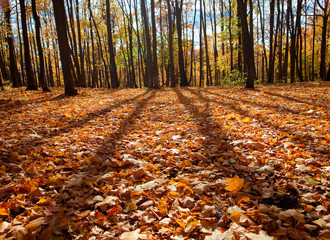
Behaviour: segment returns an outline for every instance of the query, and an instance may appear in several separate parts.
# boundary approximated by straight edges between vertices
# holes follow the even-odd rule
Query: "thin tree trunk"
[[[104,66],[105,76],[106,81],[109,89],[110,87],[109,74],[107,64],[104,57],[102,45],[101,40],[100,34],[98,29],[97,26],[96,22],[93,15],[92,10],[89,5],[89,7],[90,15],[93,22],[95,28],[96,34],[98,41],[97,40],[98,45],[98,48],[100,52],[100,57],[102,60]],[[101,79],[100,80],[101,82]]]
[[[311,80],[314,81],[316,76],[315,75],[315,44],[316,28],[316,3],[317,5],[316,0],[314,4],[313,17],[313,32],[312,49],[312,75]]]
[[[191,50],[191,55],[190,72],[190,77],[188,85],[191,85],[193,77],[193,75],[196,79],[196,75],[193,74],[193,70],[193,65],[195,62],[194,55],[195,57],[194,50],[194,42],[195,38],[194,38],[196,18],[197,11],[196,10],[197,0],[195,0],[194,9],[194,15],[192,29],[192,33]]]
[[[82,47],[82,41],[81,32],[79,12],[79,0],[76,0],[76,10],[77,24],[78,42],[79,51],[80,69],[80,78],[81,76],[80,82],[82,87],[87,87],[86,80],[85,70],[84,57],[84,53]]]
[[[106,7],[107,23],[108,43],[109,52],[110,56],[110,67],[111,87],[113,88],[117,88],[121,85],[120,84],[117,73],[117,69],[116,65],[114,48],[112,32],[112,27],[110,13],[110,1],[108,0],[106,0]]]
[[[273,53],[274,55],[273,43],[274,37],[273,39],[274,27],[274,18],[275,4],[275,0],[271,0],[270,3],[270,27],[269,34],[270,32],[269,43],[269,69],[268,78],[267,82],[270,83],[270,84],[274,82],[274,62]]]
[[[26,13],[25,4],[25,0],[20,0],[21,15],[22,29],[23,34],[24,50],[25,67],[27,78],[27,86],[26,90],[38,90],[36,79],[35,79],[32,67],[30,52],[28,34],[27,30]]]
[[[206,13],[205,0],[201,0],[203,1],[203,6],[204,10],[203,15],[204,13],[203,21],[203,25],[202,23],[204,34],[204,39],[205,49],[206,67],[207,82],[207,86],[208,86],[212,85],[211,74],[210,64],[209,57],[208,46],[208,42],[206,28]]]
[[[36,30],[36,38],[38,51],[39,57],[39,83],[43,90],[43,92],[50,92],[52,91],[48,88],[47,83],[45,77],[45,70],[44,57],[43,50],[41,42],[40,25],[40,19],[37,13],[36,8],[36,4],[35,0],[32,0],[31,3],[32,3],[32,7],[33,17],[35,22]]]
[[[168,65],[169,71],[169,77],[171,85],[171,87],[175,87],[176,85],[176,80],[174,74],[174,66],[173,47],[173,33],[172,26],[173,28],[172,17],[172,13],[170,0],[165,0],[167,1],[168,11],[168,21],[169,35],[168,39],[169,51],[169,67]]]
[[[154,0],[151,0],[151,9],[152,27],[152,33],[153,37],[152,42],[152,49],[153,51],[152,56],[153,54],[152,63],[152,87],[156,89],[159,88],[159,73],[158,69],[157,52],[157,35],[156,26],[155,11],[155,7]]]
[[[56,24],[56,28],[57,32],[60,51],[60,55],[62,64],[62,68],[64,80],[65,88],[65,95],[70,96],[72,96],[77,95],[77,91],[74,87],[74,83],[72,79],[71,71],[72,67],[72,64],[70,56],[70,50],[67,35],[67,19],[65,11],[64,0],[52,0],[54,9],[54,12]]]
[[[141,0],[141,10],[143,21],[145,35],[146,45],[147,56],[146,63],[146,73],[145,77],[147,78],[147,87],[153,88],[153,74],[152,70],[153,64],[152,54],[151,47],[151,41],[150,37],[149,24],[146,9],[145,0]]]
[[[23,86],[25,83],[24,64],[24,60],[23,53],[24,52],[23,47],[21,33],[19,19],[19,14],[18,7],[19,5],[18,0],[15,1],[16,5],[16,14],[17,28],[19,43],[19,50],[20,48],[19,54],[20,64],[20,68],[22,79]]]
[[[329,0],[324,0],[324,7],[320,4],[319,0],[316,0],[319,6],[323,11],[324,12],[322,18],[323,22],[322,29],[321,50],[320,70],[320,78],[323,79],[321,80],[326,79],[326,62],[327,44],[327,25],[329,14],[329,10],[328,6]]]
[[[243,47],[244,63],[247,67],[247,75],[246,88],[248,88],[253,89],[254,87],[255,74],[254,65],[254,55],[253,48],[251,40],[251,36],[248,29],[247,16],[247,4],[245,1],[241,0],[237,0],[238,6],[238,13],[241,21],[242,29],[243,43]]]
[[[200,59],[199,58],[200,65],[199,63],[200,70],[199,75],[200,73],[199,84],[200,87],[204,85],[203,66],[203,33],[203,25],[202,27],[203,21],[203,9],[202,0],[200,0],[200,20],[199,24],[200,26],[199,30],[200,34],[199,43],[200,47],[199,45]]]
[[[234,69],[233,54],[233,44],[232,27],[232,5],[230,0],[229,2],[229,21],[228,25],[229,24],[228,28],[229,32],[229,39],[230,55],[230,71],[231,73]]]
[[[185,70],[184,61],[183,51],[182,42],[182,24],[181,20],[182,16],[182,4],[183,4],[182,0],[180,1],[180,5],[179,6],[178,0],[175,0],[176,10],[176,17],[177,25],[178,43],[179,64],[180,76],[180,86],[188,86],[188,82]]]

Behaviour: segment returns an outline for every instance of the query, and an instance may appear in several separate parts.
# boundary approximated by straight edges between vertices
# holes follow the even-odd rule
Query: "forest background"
[[[90,0],[82,1],[76,0],[54,1],[54,9],[51,0],[35,1],[16,0],[14,1],[2,0],[0,45],[1,87],[8,84],[14,87],[27,86],[27,89],[36,89],[41,85],[46,92],[49,87],[66,85],[66,95],[75,95],[74,87],[107,87],[111,88],[124,87],[146,87],[157,88],[161,86],[210,86],[232,84],[244,84],[251,89],[255,83],[296,82],[327,80],[327,67],[330,63],[330,58],[327,52],[329,41],[329,0],[316,0],[280,1],[272,0],[228,1],[224,0],[200,1],[167,0],[153,1],[138,0],[94,1]],[[63,64],[60,59],[61,36],[63,44]]]

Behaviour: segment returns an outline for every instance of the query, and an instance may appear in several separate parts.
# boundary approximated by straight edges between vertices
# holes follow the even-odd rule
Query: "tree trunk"
[[[199,63],[200,67],[199,65],[200,72],[199,70],[199,85],[200,87],[204,85],[203,64],[203,30],[202,24],[203,22],[203,9],[202,0],[200,0],[200,15],[199,30],[200,34],[199,43],[199,61],[200,59]]]
[[[320,72],[320,78],[323,79],[321,80],[326,79],[326,61],[327,43],[327,24],[329,15],[329,11],[328,6],[329,0],[325,0],[324,3],[324,7],[320,4],[319,0],[316,0],[319,6],[323,11],[324,12],[322,17],[323,21],[322,31],[321,50]]]
[[[295,72],[296,48],[296,31],[294,23],[294,18],[292,10],[292,0],[288,0],[288,14],[290,15],[291,29],[290,39],[291,39],[290,58],[290,83],[296,82],[295,81]]]
[[[202,0],[203,4],[204,11],[203,13],[204,15],[202,24],[204,33],[204,40],[205,50],[206,68],[207,82],[207,86],[208,86],[212,85],[211,74],[210,63],[209,59],[208,42],[206,28],[206,13],[205,0]]]
[[[176,15],[178,40],[178,47],[179,61],[180,79],[180,86],[188,86],[188,82],[185,70],[183,53],[182,38],[182,21],[181,23],[182,15],[182,0],[180,1],[180,5],[178,4],[178,0],[175,0],[176,10]]]
[[[18,7],[19,5],[18,0],[15,1],[16,5],[16,14],[17,30],[18,34],[19,46],[20,51],[19,52],[19,56],[16,57],[19,58],[20,64],[20,68],[22,80],[22,85],[25,85],[25,81],[24,66],[24,60],[23,53],[24,53],[22,41],[21,34],[19,19],[19,14]]]
[[[110,13],[110,4],[109,0],[106,0],[106,6],[107,24],[108,42],[109,53],[110,57],[110,68],[111,86],[113,88],[118,88],[120,85],[117,73],[117,69],[115,59],[114,47],[113,43],[112,30],[111,20]]]
[[[79,0],[76,0],[76,10],[77,24],[78,42],[79,51],[80,67],[80,78],[81,76],[80,82],[82,87],[87,87],[85,72],[84,55],[82,47],[81,30],[80,24],[79,9]]]
[[[191,55],[190,72],[190,76],[189,83],[188,82],[189,86],[192,82],[193,76],[193,65],[195,61],[194,56],[195,56],[194,51],[194,44],[195,36],[194,32],[195,34],[194,28],[195,30],[196,16],[197,12],[196,10],[197,0],[195,0],[194,9],[194,15],[192,29],[192,31],[191,35],[192,33],[191,50]],[[195,74],[194,77],[196,78]]]
[[[325,81],[330,81],[330,64],[329,62],[329,66],[327,74]]]
[[[95,28],[96,34],[98,41],[97,40],[98,45],[99,55],[102,60],[104,66],[105,76],[106,81],[108,86],[108,88],[110,88],[110,84],[109,77],[108,67],[104,57],[102,45],[101,40],[100,34],[98,29],[97,26],[96,22],[93,15],[91,7],[89,6],[90,15],[93,22]],[[101,82],[101,79],[100,80]]]
[[[4,5],[5,18],[7,25],[7,35],[6,39],[8,44],[9,50],[10,65],[9,69],[10,75],[10,79],[12,83],[14,88],[21,87],[22,85],[21,79],[19,74],[18,71],[16,58],[15,49],[14,43],[12,35],[12,30],[10,18],[11,11],[9,1],[7,0]]]
[[[153,74],[152,70],[153,64],[151,46],[151,42],[150,35],[148,18],[146,10],[145,0],[141,0],[141,10],[143,21],[144,29],[145,33],[146,47],[147,54],[146,65],[146,73],[145,77],[147,78],[147,85],[146,87],[152,88],[153,86]]]
[[[270,3],[270,27],[269,34],[270,32],[269,43],[269,66],[268,81],[266,81],[270,84],[272,84],[274,81],[274,62],[273,53],[274,55],[273,43],[274,37],[273,39],[274,27],[274,18],[275,4],[275,0],[271,0]]]
[[[254,65],[254,57],[253,44],[251,41],[251,36],[248,29],[247,16],[247,3],[243,0],[237,0],[238,6],[238,14],[240,18],[242,27],[243,44],[243,48],[244,64],[246,65],[247,69],[247,75],[246,88],[248,88],[253,89],[254,87],[255,74]]]
[[[154,0],[151,0],[151,9],[152,27],[152,32],[153,38],[152,43],[153,53],[153,61],[152,66],[153,64],[152,71],[152,77],[153,75],[152,82],[152,87],[156,89],[159,88],[159,73],[158,69],[157,52],[157,35],[156,26],[155,11],[155,7]]]
[[[38,51],[39,59],[39,83],[43,90],[43,92],[50,92],[52,91],[48,88],[47,83],[45,77],[45,68],[43,50],[41,42],[40,25],[40,19],[37,13],[36,8],[36,4],[35,0],[32,0],[31,3],[32,3],[32,7],[33,17],[35,22],[36,32],[36,38]]]
[[[229,39],[230,55],[230,71],[231,73],[234,69],[233,56],[233,43],[232,26],[231,28],[232,24],[232,5],[230,0],[229,2],[229,21],[228,25],[229,24],[228,28],[229,32]]]
[[[3,56],[3,52],[4,51],[0,50],[0,68],[2,76],[4,80],[9,80],[10,78],[10,76],[7,70],[5,61]]]
[[[36,79],[35,79],[32,67],[31,58],[30,54],[29,41],[27,29],[26,14],[25,4],[25,0],[20,0],[21,16],[22,29],[23,35],[24,51],[25,67],[27,78],[27,86],[26,90],[38,90]]]
[[[176,85],[176,80],[174,74],[174,66],[173,47],[173,32],[172,28],[173,26],[172,17],[172,13],[170,0],[167,0],[168,12],[168,27],[169,35],[168,39],[169,51],[169,67],[168,65],[169,71],[169,80],[171,84],[171,87],[175,87]]]
[[[72,96],[77,95],[77,91],[74,87],[74,84],[71,73],[72,65],[70,54],[70,50],[67,35],[67,19],[65,11],[64,0],[52,0],[54,9],[54,13],[56,25],[56,29],[58,37],[59,46],[60,52],[60,59],[61,57],[63,75],[65,87],[65,95],[70,96]]]

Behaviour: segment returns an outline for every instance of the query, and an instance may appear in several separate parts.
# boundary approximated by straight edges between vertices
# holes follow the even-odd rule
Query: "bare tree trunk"
[[[70,50],[67,35],[67,19],[65,11],[64,0],[52,0],[54,9],[54,13],[56,24],[56,28],[57,32],[61,58],[63,75],[64,79],[65,89],[65,95],[70,96],[72,96],[77,95],[77,91],[74,87],[74,83],[72,79],[71,71],[72,67],[72,64],[70,56]]]
[[[181,23],[182,11],[182,4],[183,4],[182,0],[180,1],[180,5],[178,4],[178,0],[175,0],[176,10],[176,15],[178,40],[179,60],[180,79],[180,86],[188,86],[188,82],[185,70],[183,53],[182,40],[182,27]]]
[[[25,4],[25,0],[20,0],[21,15],[22,29],[23,33],[24,51],[25,66],[27,77],[27,86],[26,90],[38,90],[36,79],[35,79],[32,67],[30,52],[28,34],[27,30],[26,13]]]
[[[209,57],[208,46],[208,42],[206,28],[206,15],[205,0],[202,0],[203,4],[204,11],[203,13],[204,15],[202,24],[204,33],[204,39],[205,49],[206,67],[207,82],[207,86],[208,86],[212,85],[211,74],[210,64]]]
[[[152,56],[153,54],[152,61],[152,66],[153,64],[152,71],[152,87],[156,89],[160,88],[159,87],[159,73],[158,69],[157,52],[157,35],[156,26],[155,11],[155,7],[154,0],[151,0],[151,9],[152,27],[152,49],[153,51]]]
[[[33,17],[35,22],[36,30],[36,38],[38,51],[39,57],[39,83],[43,90],[43,92],[50,92],[52,91],[48,88],[47,83],[45,77],[45,68],[43,50],[41,42],[40,25],[40,19],[37,13],[36,8],[36,4],[35,0],[32,0],[31,3],[32,3],[32,7]]]
[[[81,76],[80,82],[82,87],[87,87],[85,71],[84,56],[84,55],[82,47],[81,27],[80,26],[79,5],[80,1],[76,0],[76,10],[77,24],[78,42],[79,51],[80,69],[80,78]]]
[[[231,73],[234,69],[233,56],[233,44],[232,27],[232,5],[230,0],[229,2],[229,27],[228,25],[229,31],[229,36],[230,58],[230,71]]]
[[[273,39],[274,27],[274,18],[275,4],[275,0],[271,0],[270,3],[270,27],[269,34],[270,32],[269,43],[269,67],[268,80],[267,82],[271,84],[272,83],[274,82],[274,62],[273,53],[274,55],[273,43],[274,37]]]
[[[25,85],[25,81],[24,66],[24,62],[23,51],[24,53],[23,47],[21,33],[19,19],[19,14],[18,7],[19,5],[18,0],[15,1],[16,5],[16,14],[17,28],[19,44],[19,49],[20,49],[19,53],[19,57],[17,56],[19,58],[20,62],[20,68],[22,79],[22,84]]]
[[[145,0],[141,0],[141,10],[144,26],[145,35],[146,45],[147,56],[146,63],[146,69],[147,87],[153,88],[153,76],[152,71],[153,63],[151,47],[151,43],[149,27],[148,18],[146,10]]]
[[[329,4],[329,0],[324,0],[324,6],[321,5],[319,1],[320,0],[316,0],[319,6],[323,11],[324,12],[322,17],[323,21],[322,31],[321,50],[320,72],[320,78],[322,79],[326,79],[326,62],[327,44],[327,25],[329,14],[329,10],[328,6]]]
[[[196,15],[197,11],[196,10],[197,0],[195,0],[194,9],[194,15],[192,29],[192,33],[191,50],[191,55],[190,72],[190,77],[188,85],[191,85],[193,77],[193,75],[196,79],[196,75],[193,74],[193,70],[193,65],[195,62],[194,55],[195,57],[194,50],[194,42],[195,30],[194,32],[196,20]]]
[[[106,81],[108,86],[108,88],[110,88],[110,84],[109,77],[108,67],[104,57],[102,45],[101,40],[100,34],[92,12],[90,5],[89,4],[89,8],[91,19],[93,23],[95,28],[96,34],[98,41],[97,40],[98,46],[98,48],[100,52],[100,57],[102,60],[104,66],[105,76]],[[100,80],[101,82],[101,79]]]
[[[203,31],[203,25],[202,27],[203,21],[203,9],[202,0],[200,0],[200,19],[199,26],[200,24],[199,30],[200,34],[199,43],[200,47],[199,45],[200,59],[199,63],[200,67],[199,65],[200,70],[199,72],[200,78],[199,85],[200,87],[204,85],[203,65]]]
[[[238,14],[240,18],[242,27],[243,45],[244,64],[247,66],[247,75],[246,88],[248,88],[253,89],[254,87],[255,74],[254,65],[254,59],[253,44],[251,41],[251,36],[248,29],[247,16],[247,5],[246,1],[242,0],[237,0],[238,6]]]
[[[168,16],[169,36],[168,40],[169,50],[169,67],[168,65],[169,71],[169,78],[171,85],[171,87],[175,87],[176,85],[176,80],[174,74],[174,66],[173,47],[173,32],[172,28],[173,26],[172,17],[172,13],[170,0],[167,0],[168,12]]]
[[[106,5],[107,23],[108,43],[109,52],[110,56],[110,69],[111,83],[111,87],[113,88],[117,88],[121,85],[120,84],[117,73],[117,69],[115,60],[115,56],[113,40],[112,31],[112,27],[110,13],[110,4],[109,0],[106,0]]]

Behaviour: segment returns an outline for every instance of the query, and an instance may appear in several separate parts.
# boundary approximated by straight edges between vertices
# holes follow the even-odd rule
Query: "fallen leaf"
[[[244,179],[242,179],[237,176],[233,177],[235,178],[228,178],[226,179],[228,184],[228,185],[225,189],[228,191],[232,192],[234,194],[238,192],[244,185]]]

